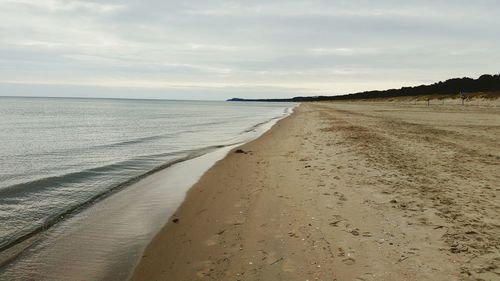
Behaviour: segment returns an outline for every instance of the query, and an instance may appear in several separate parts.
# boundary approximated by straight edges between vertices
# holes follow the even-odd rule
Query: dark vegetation
[[[415,97],[422,96],[432,97],[433,96],[459,96],[461,91],[465,94],[485,92],[500,92],[500,74],[492,75],[485,74],[476,79],[466,77],[462,78],[455,78],[439,82],[429,85],[423,85],[412,87],[403,87],[399,89],[380,90],[370,91],[334,96],[311,96],[297,97],[286,99],[248,99],[234,98],[228,100],[230,101],[262,101],[285,102],[323,101],[336,100],[374,99],[379,98],[404,97],[415,96]]]

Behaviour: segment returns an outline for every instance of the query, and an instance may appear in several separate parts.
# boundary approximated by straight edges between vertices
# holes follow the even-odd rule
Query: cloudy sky
[[[500,72],[500,1],[494,0],[434,0],[430,1],[370,0],[272,0],[243,1],[213,0],[174,1],[164,0],[0,0],[0,95],[125,97],[181,99],[222,99],[230,97],[285,97],[301,95],[336,94],[430,83],[449,78]]]

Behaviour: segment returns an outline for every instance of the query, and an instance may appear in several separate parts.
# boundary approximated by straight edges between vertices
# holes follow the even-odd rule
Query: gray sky
[[[336,94],[430,83],[449,78],[500,72],[500,0],[406,1],[332,0],[260,1],[199,0],[189,1],[147,0],[98,1],[62,0],[0,0],[0,95],[124,97],[187,99],[222,99],[232,97],[287,97],[301,95]]]

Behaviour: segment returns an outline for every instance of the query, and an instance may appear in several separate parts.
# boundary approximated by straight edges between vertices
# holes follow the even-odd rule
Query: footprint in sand
[[[356,263],[354,262],[356,262],[354,258],[348,257],[350,258],[346,258],[341,261],[346,265],[352,265]]]
[[[339,247],[338,250],[339,254],[338,252],[337,256],[341,257],[345,256],[345,253],[343,249]]]
[[[374,278],[374,274],[372,273],[364,273],[363,275],[358,277],[355,279],[353,280],[358,281],[364,281],[375,280]]]
[[[343,201],[347,201],[347,198],[346,200],[345,195],[339,192],[334,192],[334,194],[337,198],[338,197],[339,200]]]
[[[337,221],[330,222],[329,225],[334,227],[338,227],[338,224],[344,220],[335,220]]]
[[[214,269],[214,265],[212,261],[204,261],[200,263],[198,267],[199,268],[196,272],[196,275],[201,278],[208,276],[210,276]]]

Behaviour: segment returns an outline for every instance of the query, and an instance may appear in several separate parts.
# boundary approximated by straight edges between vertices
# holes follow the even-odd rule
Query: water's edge
[[[76,206],[71,207],[62,214],[48,220],[44,225],[25,235],[7,244],[0,244],[0,277],[12,263],[16,263],[20,259],[25,258],[27,250],[39,244],[40,240],[44,240],[44,232],[68,221],[91,208],[108,199],[112,199],[113,195],[118,193],[137,183],[147,179],[159,172],[167,170],[181,164],[187,165],[194,160],[208,154],[218,154],[217,151],[223,152],[211,161],[211,162],[202,173],[203,174],[218,161],[224,158],[230,150],[245,143],[255,140],[275,125],[279,121],[291,115],[295,106],[288,107],[283,115],[271,119],[267,121],[255,125],[244,131],[248,132],[252,131],[259,132],[245,141],[207,147],[191,151],[185,157],[179,158],[156,167],[140,175],[136,176],[114,186],[107,190],[95,195],[91,199]],[[188,191],[199,179],[198,177],[191,185],[187,186]],[[135,260],[135,265],[139,264],[141,255]],[[161,228],[151,235],[150,242]],[[149,242],[142,246],[142,253],[149,243]],[[175,210],[183,203],[183,199],[174,209]],[[171,215],[165,218],[165,224]],[[133,272],[133,266],[128,274]]]
[[[136,267],[138,266],[145,251],[147,247],[150,243],[159,233],[166,225],[175,212],[184,202],[187,194],[192,188],[207,171],[219,161],[223,161],[227,156],[229,152],[236,148],[245,144],[253,141],[259,138],[264,134],[269,131],[280,121],[292,115],[296,106],[291,107],[287,110],[287,114],[283,116],[279,116],[271,119],[266,122],[262,122],[253,126],[251,130],[255,130],[261,127],[265,127],[260,133],[253,138],[241,143],[231,145],[227,147],[228,149],[222,156],[217,159],[214,159],[213,163],[209,166],[195,182],[188,188],[182,201],[168,217],[163,225],[159,228],[157,232],[152,235],[150,242],[145,245],[141,251],[141,254],[134,265],[127,278],[128,281],[134,272]]]
[[[7,264],[18,255],[23,250],[31,246],[24,243],[32,240],[30,244],[36,242],[35,236],[62,221],[68,219],[89,207],[97,203],[119,191],[145,178],[150,175],[179,163],[196,158],[221,148],[229,146],[238,145],[238,143],[234,143],[234,144],[211,146],[196,150],[190,151],[187,156],[172,160],[162,165],[156,167],[144,173],[112,186],[108,189],[96,194],[88,200],[79,204],[73,206],[67,209],[62,213],[54,216],[46,220],[44,224],[31,230],[30,232],[11,241],[6,241],[0,244],[0,269]],[[18,251],[14,250],[18,246],[20,246]],[[1,190],[5,192],[9,190]]]

